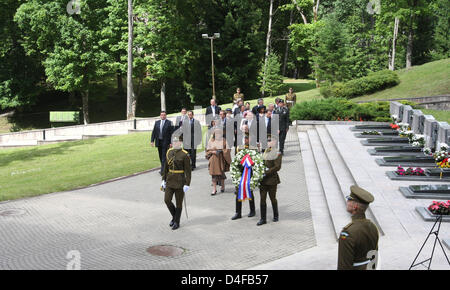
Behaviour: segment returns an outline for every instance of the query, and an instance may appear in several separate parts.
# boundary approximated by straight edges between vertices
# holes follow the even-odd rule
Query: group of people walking
[[[261,216],[256,225],[260,226],[267,223],[267,194],[271,202],[273,213],[273,222],[279,222],[278,202],[276,198],[277,187],[280,182],[278,172],[281,168],[284,149],[284,143],[289,127],[289,107],[295,104],[296,99],[292,94],[292,90],[286,96],[288,107],[283,99],[277,99],[275,104],[270,104],[266,107],[263,99],[259,99],[257,105],[251,109],[249,104],[243,105],[244,97],[239,88],[233,98],[234,105],[232,109],[222,110],[213,98],[210,102],[210,106],[206,108],[206,123],[209,129],[205,152],[213,189],[211,195],[216,195],[219,184],[221,193],[225,191],[226,172],[230,171],[230,166],[232,162],[231,149],[235,148],[235,154],[244,149],[253,150],[262,155],[265,171],[259,186],[260,196],[260,210]],[[169,226],[174,230],[179,229],[184,197],[190,186],[191,180],[191,173],[196,167],[196,149],[202,142],[202,129],[199,121],[194,118],[194,113],[183,108],[174,125],[168,120],[165,112],[161,112],[160,119],[155,123],[151,139],[152,145],[157,146],[161,163],[161,171],[162,179],[161,188],[165,193],[164,200],[172,217]],[[368,206],[374,199],[372,194],[355,185],[350,187],[350,194],[347,198],[347,210],[352,216],[352,222],[345,226],[340,233],[338,255],[338,269],[375,269],[377,265],[378,247],[378,231],[375,225],[365,217],[365,212]],[[231,219],[236,220],[242,218],[242,201],[238,196],[238,188],[235,188],[235,213]],[[249,202],[250,210],[248,217],[256,216],[254,195],[251,191]],[[172,202],[174,194],[176,203]],[[273,134],[274,128],[278,134]],[[273,124],[273,119],[278,121]],[[252,136],[252,131],[257,133]],[[278,118],[272,117],[278,114]]]
[[[217,104],[215,99],[210,99],[210,104],[206,109],[205,119],[208,130],[205,154],[208,164],[209,173],[211,177],[212,195],[216,195],[218,191],[225,192],[226,173],[230,171],[233,147],[235,154],[243,149],[255,150],[264,156],[265,165],[268,169],[265,173],[260,185],[261,201],[261,218],[256,225],[262,225],[266,223],[266,200],[268,195],[271,200],[274,214],[273,221],[278,221],[278,210],[276,196],[276,186],[281,182],[277,172],[281,169],[281,162],[284,151],[284,142],[290,125],[289,114],[289,109],[283,99],[277,98],[274,104],[264,105],[264,99],[258,99],[257,105],[251,108],[249,103],[244,104],[244,96],[238,87],[233,97],[233,108],[222,110]],[[159,120],[155,122],[151,138],[152,145],[157,147],[161,164],[162,188],[165,193],[165,202],[172,216],[170,226],[174,229],[179,228],[184,196],[190,185],[191,172],[196,169],[197,148],[202,142],[202,128],[199,120],[195,119],[193,111],[182,108],[180,115],[176,117],[175,124],[168,120],[166,112],[162,111]],[[241,219],[242,201],[238,201],[236,191],[236,211],[231,220]],[[256,216],[254,195],[251,196],[249,217]],[[286,99],[295,103],[295,98],[287,94]],[[176,204],[171,203],[175,194]],[[277,117],[273,118],[276,113]]]

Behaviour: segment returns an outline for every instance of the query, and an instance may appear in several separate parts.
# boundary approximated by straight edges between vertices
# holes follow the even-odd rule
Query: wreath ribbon
[[[244,168],[239,185],[238,196],[238,201],[244,201],[247,199],[251,200],[252,198],[252,194],[250,184],[252,170],[252,166],[256,163],[252,160],[249,154],[246,154],[242,159],[240,163],[240,164],[244,166]]]

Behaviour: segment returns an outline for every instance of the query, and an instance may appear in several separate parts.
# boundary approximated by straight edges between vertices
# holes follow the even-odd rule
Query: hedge
[[[326,99],[314,100],[307,102],[298,103],[291,109],[290,116],[291,120],[325,120],[332,121],[341,120],[368,121],[387,122],[391,121],[389,109],[390,105],[387,101],[365,103],[361,104],[356,103],[343,98],[328,98]]]
[[[327,84],[323,85],[320,90],[321,94],[326,98],[332,97],[341,98],[345,98],[349,99],[383,90],[387,88],[395,86],[399,84],[400,80],[396,72],[388,70],[380,70],[382,71],[373,72],[369,73],[366,77],[355,79],[344,83],[342,82],[337,82],[331,85]]]

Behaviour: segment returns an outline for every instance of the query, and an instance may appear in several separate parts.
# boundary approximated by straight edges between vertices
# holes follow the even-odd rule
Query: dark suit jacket
[[[181,115],[176,117],[176,121],[174,125],[174,131],[182,126],[180,125],[182,124],[180,124],[182,120],[183,117],[184,117],[184,121],[188,119],[187,113],[185,116],[182,116]]]
[[[210,107],[209,105],[206,109],[206,115],[209,115],[213,113],[211,105]],[[219,106],[215,106],[215,114],[218,116],[221,109]]]
[[[183,134],[183,143],[184,149],[188,150],[189,149],[195,149],[201,144],[202,140],[202,128],[200,122],[194,118],[192,124],[191,123],[189,118],[187,118],[184,122],[182,127],[183,132],[190,130],[191,133],[190,136],[187,134]]]
[[[166,147],[170,145],[171,143],[171,137],[173,130],[173,126],[171,121],[167,119],[166,119],[164,123],[164,127],[163,127],[161,139],[160,138],[160,130],[161,120],[156,121],[154,125],[153,132],[152,130],[151,142],[155,142],[155,146],[160,147]]]

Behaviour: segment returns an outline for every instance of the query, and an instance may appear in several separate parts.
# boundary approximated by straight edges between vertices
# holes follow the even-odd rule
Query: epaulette
[[[353,223],[354,222],[350,222],[350,223],[346,225],[343,229],[343,230],[347,230]]]

